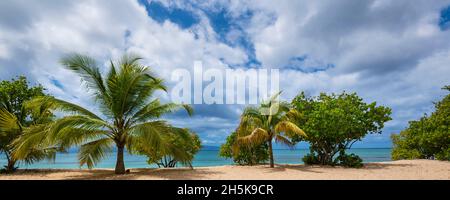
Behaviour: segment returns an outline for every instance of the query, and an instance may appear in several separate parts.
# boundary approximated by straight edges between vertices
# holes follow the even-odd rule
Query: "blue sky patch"
[[[131,35],[131,31],[130,30],[126,30],[124,34],[124,36],[126,39],[130,37]]]
[[[205,11],[210,21],[211,25],[213,29],[221,38],[225,38],[226,34],[231,30],[232,26],[231,22],[231,18],[228,16],[226,11],[224,10],[219,11],[221,12],[209,12]]]
[[[303,55],[303,56],[292,57],[289,61],[288,64],[283,67],[283,68],[288,69],[290,69],[303,72],[304,73],[313,73],[327,70],[335,67],[333,64],[327,63],[322,64],[320,63],[316,63],[312,65],[311,64],[307,65],[306,63],[308,59],[310,59],[307,55]]]
[[[447,7],[441,10],[439,24],[440,29],[444,31],[444,30],[448,30],[450,27],[450,6]]]
[[[213,29],[216,33],[218,37],[218,40],[232,47],[239,47],[243,49],[247,53],[248,57],[248,62],[243,64],[248,67],[258,67],[262,64],[256,58],[254,45],[249,38],[243,27],[252,18],[253,14],[251,11],[247,11],[236,18],[232,18],[226,9],[222,9],[219,11],[213,11],[203,10],[207,16]],[[234,66],[229,65],[233,68]]]
[[[196,9],[200,10],[208,17],[211,26],[217,35],[217,39],[221,42],[232,47],[238,47],[244,50],[248,57],[248,61],[237,66],[228,65],[233,68],[242,66],[251,68],[260,67],[261,63],[256,58],[254,45],[249,38],[243,27],[250,20],[253,15],[251,11],[244,12],[239,17],[232,17],[225,8],[214,11],[203,9],[195,5],[191,5]],[[138,0],[141,5],[145,6],[148,16],[159,23],[164,23],[164,21],[168,20],[180,26],[181,28],[186,29],[191,27],[199,22],[199,17],[191,11],[173,6],[167,7],[158,1]],[[195,35],[196,39],[199,36]]]
[[[64,90],[64,87],[61,82],[53,78],[50,78],[50,82],[55,86],[61,89],[62,90]]]
[[[178,25],[182,28],[184,29],[189,28],[194,25],[198,23],[199,21],[198,17],[193,13],[189,11],[177,8],[171,8],[165,7],[162,3],[153,1],[149,3],[147,0],[139,0],[139,3],[145,6],[148,16],[149,16],[156,21],[160,23],[162,23],[167,20],[168,20]]]

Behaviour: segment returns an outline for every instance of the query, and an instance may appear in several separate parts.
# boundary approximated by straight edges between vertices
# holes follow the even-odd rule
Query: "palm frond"
[[[173,145],[169,145],[168,144],[169,148],[167,155],[169,155],[175,160],[176,160],[185,166],[192,166],[192,155],[188,154],[190,153],[188,152],[183,149],[181,149],[177,146]]]
[[[22,159],[25,163],[25,164],[29,165],[38,161],[45,160],[50,161],[54,161],[56,157],[56,154],[59,150],[59,148],[55,147],[46,147],[42,148],[37,148],[29,149],[28,151],[28,155]]]
[[[185,109],[189,116],[192,116],[194,113],[193,107],[187,104],[181,104],[181,106]]]
[[[113,101],[111,100],[110,109],[114,116],[118,117],[131,115],[142,106],[153,93],[155,90],[166,90],[162,80],[158,79],[151,75],[147,67],[143,66],[136,62],[138,58],[132,58],[128,56],[124,56],[124,58],[116,64],[120,69],[119,73],[115,70],[111,70],[107,78],[107,87],[108,93]]]
[[[49,135],[47,136],[54,138],[59,138],[64,129],[70,128],[86,130],[95,131],[101,131],[106,129],[104,128],[111,129],[112,131],[113,127],[111,125],[104,121],[88,117],[89,116],[75,115],[73,116],[69,116],[63,117],[57,120],[53,123],[51,125],[49,128]]]
[[[300,136],[307,137],[306,133],[296,125],[293,123],[289,121],[282,121],[277,124],[276,124],[275,128],[275,132],[279,133],[283,132],[287,134],[295,134]]]
[[[3,108],[9,111],[12,109],[11,106],[9,95],[4,91],[0,91],[0,108]]]
[[[267,116],[261,114],[260,110],[257,108],[251,107],[247,107],[249,108],[244,109],[243,113],[241,116],[241,118],[239,128],[246,129],[251,129],[252,132],[254,128],[264,126],[264,121],[266,121],[267,117]]]
[[[88,141],[90,141],[105,137],[106,136],[112,137],[108,130],[88,129],[70,127],[66,127],[62,129],[61,129],[59,133],[58,134],[58,146],[63,149],[66,149],[72,146],[80,145]]]
[[[188,166],[192,167],[192,161],[196,152],[200,149],[198,138],[198,136],[191,132],[187,129],[178,128],[174,127],[171,132],[161,135],[163,145],[160,146],[160,148],[140,148],[139,152],[144,154],[148,156],[150,160],[147,162],[161,164],[165,166],[169,166],[178,163],[184,166]]]
[[[277,105],[279,110],[281,111],[279,112],[285,113],[289,111],[290,109],[291,111],[291,106],[288,102],[282,101],[276,103],[279,105]]]
[[[79,54],[71,54],[62,58],[60,62],[64,66],[78,74],[87,85],[87,87],[95,92],[97,97],[100,98],[106,93],[106,89],[103,80],[102,76],[95,60],[91,57]]]
[[[22,160],[27,159],[32,152],[41,149],[46,149],[55,145],[54,139],[53,141],[51,137],[48,137],[48,124],[38,124],[24,129],[22,134],[18,137],[11,143],[12,151],[12,156],[17,160]]]
[[[143,74],[144,79],[143,84],[138,87],[136,87],[136,92],[134,93],[138,94],[132,99],[131,98],[129,102],[129,106],[127,109],[126,115],[134,115],[137,111],[138,110],[142,109],[143,105],[145,105],[148,101],[148,99],[152,96],[155,91],[163,91],[167,92],[167,89],[163,82],[163,80],[161,79],[156,78],[147,74]]]
[[[254,117],[255,118],[260,118],[261,116],[260,108],[252,107],[249,107],[245,108],[242,114],[242,116]]]
[[[124,67],[128,67],[136,65],[140,66],[138,62],[138,61],[142,59],[143,58],[135,54],[130,53],[128,54],[124,54],[118,62],[119,66]]]
[[[251,134],[243,137],[238,137],[237,141],[236,141],[238,145],[252,146],[261,144],[269,139],[269,133],[265,130],[261,128],[257,128],[253,130]]]
[[[101,120],[101,118],[95,114],[84,108],[75,104],[49,96],[45,96],[41,97],[38,97],[33,99],[25,103],[26,108],[33,109],[33,110],[37,109],[41,109],[45,104],[45,107],[49,109],[54,110],[65,112],[70,112],[82,115],[85,115],[95,119]]]
[[[303,116],[304,115],[297,110],[295,109],[291,109],[285,114],[285,118],[290,121],[296,121],[302,118]]]
[[[87,165],[89,169],[93,168],[100,160],[107,156],[107,154],[111,152],[112,150],[112,140],[108,138],[101,138],[103,139],[96,140],[85,144],[81,146],[80,151],[78,155],[80,166]]]
[[[4,108],[0,108],[0,132],[5,131],[17,130],[20,129],[20,125],[15,115],[9,112],[5,109]]]
[[[275,141],[278,143],[280,143],[285,145],[292,149],[296,146],[291,142],[291,141],[284,137],[278,134],[276,135],[275,136]]]
[[[165,121],[154,121],[150,122],[147,122],[135,125],[130,129],[130,133],[133,137],[134,144],[145,151],[150,151],[149,147],[150,148],[158,149],[162,149],[163,145],[163,135],[173,132],[175,129]]]
[[[160,99],[155,99],[140,110],[135,113],[132,117],[133,121],[140,122],[156,118],[158,118],[165,114],[173,112],[181,108],[185,109],[189,115],[192,115],[193,111],[192,107],[191,106],[182,104],[182,105],[177,104],[173,103],[161,104],[159,100]]]
[[[266,141],[271,139],[267,131],[261,128],[255,128],[251,133],[251,134],[244,136],[240,136],[239,133],[239,127],[237,132],[238,136],[237,139],[232,146],[232,155],[237,156],[239,152],[240,152],[242,147],[247,148],[251,148],[257,145],[259,145]]]

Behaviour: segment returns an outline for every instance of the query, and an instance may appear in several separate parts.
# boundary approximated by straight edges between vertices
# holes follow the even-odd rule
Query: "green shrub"
[[[302,161],[307,165],[315,165],[320,164],[318,157],[315,155],[310,153],[306,155],[302,158]]]
[[[397,149],[393,149],[391,155],[391,156],[393,160],[410,159],[423,159],[423,158],[418,150],[411,150]]]
[[[173,133],[169,132],[164,134],[162,137],[162,141],[165,143],[163,148],[160,150],[153,149],[140,148],[139,154],[144,155],[148,157],[147,164],[155,164],[159,167],[168,168],[173,168],[180,164],[186,166],[192,167],[192,162],[196,154],[201,148],[201,142],[199,136],[187,129],[176,128],[178,131]]]
[[[363,166],[362,160],[358,155],[351,153],[353,154],[343,154],[338,156],[332,163],[327,164],[333,166],[337,165],[347,167],[355,168],[359,168]],[[307,165],[320,165],[322,164],[318,156],[314,153],[309,153],[302,158],[303,162]]]
[[[436,153],[436,159],[441,160],[446,160],[450,161],[450,148],[446,148],[448,149],[441,152]]]
[[[233,153],[233,146],[236,140],[237,136],[236,132],[232,132],[227,138],[225,143],[221,145],[220,149],[219,156],[226,158],[232,158],[234,163],[241,165],[253,165],[265,163],[269,159],[268,148],[267,142],[263,144],[251,147],[245,146],[240,147],[239,153]]]
[[[338,156],[339,165],[346,167],[356,168],[360,168],[363,167],[362,159],[357,155],[352,153],[353,154],[345,154]]]
[[[392,157],[393,160],[406,159],[434,159],[450,161],[450,95],[447,95],[444,99],[434,104],[436,109],[430,116],[425,115],[420,119],[416,121],[409,121],[409,127],[399,133],[391,136],[393,144]],[[450,90],[448,85],[445,89]]]

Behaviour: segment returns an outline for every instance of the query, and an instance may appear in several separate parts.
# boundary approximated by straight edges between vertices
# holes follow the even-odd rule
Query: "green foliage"
[[[20,76],[16,79],[12,79],[11,81],[4,80],[0,82],[0,107],[5,109],[9,112],[16,116],[20,123],[23,124],[30,123],[30,121],[27,122],[26,119],[30,114],[24,107],[24,103],[29,100],[35,97],[40,96],[44,96],[44,88],[40,85],[30,86],[25,76]]]
[[[320,162],[317,156],[313,153],[309,153],[303,157],[302,160],[306,165],[315,165],[320,164]]]
[[[360,157],[355,154],[351,153],[353,154],[343,154],[339,156],[338,157],[337,159],[339,163],[339,165],[346,167],[356,168],[360,168],[363,167],[363,161]]]
[[[363,166],[363,161],[360,157],[355,154],[347,154],[344,152],[338,156],[330,163],[327,164],[332,166],[339,165],[346,167],[357,168],[359,168]],[[316,152],[311,152],[306,155],[302,158],[303,162],[307,165],[318,165],[322,164],[322,162]]]
[[[139,63],[140,58],[133,55],[124,55],[118,62],[111,61],[108,73],[102,74],[96,61],[88,56],[77,54],[72,54],[63,58],[61,62],[65,67],[80,76],[87,89],[93,94],[97,106],[102,115],[98,115],[78,105],[51,97],[34,98],[29,105],[36,110],[41,110],[42,106],[48,107],[53,111],[61,111],[64,115],[48,126],[30,132],[20,140],[19,144],[15,151],[16,157],[21,158],[27,156],[27,149],[31,148],[56,146],[63,149],[73,146],[81,146],[78,158],[80,165],[87,165],[90,169],[103,158],[113,149],[114,144],[117,149],[116,174],[124,174],[126,170],[123,155],[125,148],[131,153],[136,153],[144,148],[163,149],[170,144],[163,138],[162,134],[175,133],[179,130],[163,120],[158,119],[163,115],[184,107],[190,115],[192,110],[189,106],[170,103],[163,103],[152,97],[156,91],[166,91],[163,80],[153,75],[148,67]]]
[[[43,124],[45,124],[51,121],[53,117],[52,113],[45,109],[35,111],[29,108],[26,102],[36,97],[44,96],[44,89],[41,85],[31,86],[23,75],[15,79],[8,81],[5,80],[0,82],[0,153],[4,153],[8,162],[3,171],[6,172],[11,172],[17,169],[16,165],[18,161],[23,161],[26,163],[30,163],[41,160],[45,158],[52,158],[55,152],[53,149],[45,149],[39,150],[31,148],[26,149],[28,155],[20,159],[13,158],[14,142],[24,135],[27,131]]]
[[[251,148],[264,143],[268,143],[268,150],[270,166],[272,169],[274,166],[274,161],[272,145],[272,140],[290,147],[295,146],[287,137],[289,136],[306,137],[306,133],[290,120],[290,117],[296,115],[296,111],[291,108],[290,104],[276,100],[282,92],[279,92],[271,97],[268,101],[262,103],[257,107],[247,107],[241,116],[240,123],[236,131],[238,137],[233,145],[233,153],[237,155],[242,147]]]
[[[323,93],[316,97],[307,97],[303,92],[293,99],[292,104],[298,114],[290,119],[298,125],[301,125],[303,129],[307,133],[308,137],[299,137],[294,134],[291,138],[294,142],[305,141],[309,142],[311,154],[305,158],[306,163],[316,163],[324,165],[333,165],[339,163],[337,159],[337,153],[344,157],[345,150],[351,148],[353,143],[360,140],[368,134],[377,133],[381,133],[384,123],[390,120],[391,109],[383,106],[377,106],[375,102],[368,104],[355,94],[349,94],[345,93],[339,94],[334,94],[328,95]]]
[[[233,145],[235,144],[237,137],[237,132],[232,132],[227,138],[225,143],[221,145],[220,149],[219,156],[227,158],[232,158],[234,162],[240,165],[253,165],[265,163],[269,159],[268,148],[268,144],[264,143],[254,146],[244,146],[240,147],[240,152],[233,152]]]
[[[159,149],[151,148],[142,148],[139,152],[139,154],[148,156],[148,164],[156,164],[160,167],[169,168],[176,167],[178,163],[183,164],[181,165],[192,167],[192,162],[196,153],[201,149],[201,142],[199,137],[197,134],[193,133],[186,129],[178,129],[178,131],[173,133],[169,133],[162,135],[162,139],[167,145],[163,148]]]
[[[391,136],[394,147],[392,151],[392,159],[396,160],[403,159],[427,159],[450,160],[450,94],[443,98],[440,102],[435,103],[435,111],[429,116],[426,115],[417,121],[409,121],[409,127],[402,131],[399,134]],[[446,85],[445,89],[450,91],[450,87]]]

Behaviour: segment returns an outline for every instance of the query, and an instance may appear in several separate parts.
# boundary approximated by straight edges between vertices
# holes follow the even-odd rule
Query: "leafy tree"
[[[165,104],[156,99],[152,99],[154,92],[159,90],[167,91],[162,80],[151,74],[149,68],[139,63],[140,58],[132,55],[125,55],[117,62],[110,61],[109,72],[105,75],[101,73],[96,61],[88,56],[77,54],[72,54],[62,59],[61,63],[67,68],[79,75],[89,90],[94,95],[98,108],[102,115],[98,115],[80,106],[65,101],[50,97],[39,98],[32,100],[31,104],[35,106],[48,105],[54,110],[63,111],[66,115],[58,119],[48,128],[30,133],[21,143],[20,148],[17,148],[16,157],[26,156],[26,148],[40,142],[49,145],[57,145],[64,149],[76,145],[81,145],[78,158],[81,166],[85,164],[91,168],[111,151],[115,145],[117,156],[115,174],[125,174],[124,153],[125,148],[130,153],[135,154],[143,148],[160,149],[167,145],[166,141],[162,139],[162,135],[177,132],[177,130],[165,121],[158,118],[183,106],[190,115],[192,111],[189,106],[170,103]]]
[[[29,84],[24,76],[21,76],[10,81],[3,80],[5,81],[0,82],[0,153],[4,154],[7,160],[7,165],[3,167],[5,172],[12,172],[17,169],[16,165],[19,160],[14,157],[13,154],[14,147],[13,142],[23,135],[32,128],[43,126],[51,121],[54,115],[46,109],[35,111],[26,106],[26,101],[28,101],[35,97],[44,96],[44,89],[41,85],[31,86]],[[46,158],[52,158],[55,152],[54,149],[43,149],[39,150],[30,148],[27,151],[29,155],[20,159],[28,163],[29,163]]]
[[[196,133],[191,133],[189,130],[180,128],[175,132],[162,135],[162,139],[166,145],[162,148],[158,149],[152,148],[142,148],[140,154],[148,156],[148,164],[156,163],[159,167],[170,168],[176,167],[178,163],[180,163],[185,166],[188,166],[192,168],[192,162],[196,153],[200,150],[201,146],[201,142],[199,137]]]
[[[303,159],[306,164],[310,164],[333,165],[338,164],[354,166],[361,166],[356,162],[361,159],[354,157],[357,155],[346,155],[345,150],[350,148],[357,141],[359,141],[368,134],[377,133],[381,133],[384,123],[390,120],[391,109],[381,106],[376,106],[375,102],[368,104],[355,94],[349,94],[345,93],[328,95],[323,93],[316,97],[307,97],[303,92],[293,99],[292,104],[299,114],[294,119],[297,124],[301,124],[303,128],[308,134],[307,138],[294,136],[291,140],[298,142],[303,140],[309,142],[310,146],[310,153]],[[339,152],[339,156],[335,155]]]
[[[265,163],[269,159],[268,148],[268,143],[263,143],[259,145],[253,146],[244,146],[240,147],[240,151],[236,153],[233,152],[233,145],[235,144],[237,137],[237,132],[232,132],[227,138],[225,143],[221,145],[219,155],[226,158],[232,158],[234,162],[240,165],[252,165]]]
[[[272,140],[286,145],[293,148],[294,144],[285,136],[307,137],[304,131],[295,124],[290,121],[289,116],[297,112],[291,109],[289,104],[275,100],[280,94],[281,92],[274,95],[268,102],[262,102],[258,108],[254,107],[247,107],[242,114],[239,126],[236,132],[238,137],[234,145],[234,149],[233,153],[237,154],[242,146],[253,147],[264,143],[268,143],[268,150],[270,165],[272,169],[274,166],[274,161],[272,144]]]
[[[408,127],[397,135],[395,134],[391,136],[393,142],[392,159],[396,160],[401,159],[427,159],[450,160],[450,93],[439,102],[435,103],[435,111],[429,116],[426,115],[417,121],[410,121]],[[444,89],[450,91],[450,85],[443,88]]]

